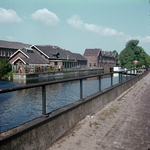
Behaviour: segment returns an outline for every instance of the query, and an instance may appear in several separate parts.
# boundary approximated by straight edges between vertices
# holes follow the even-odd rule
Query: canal
[[[25,123],[38,117],[42,114],[42,91],[41,87],[37,87],[35,88],[27,89],[18,91],[1,94],[0,95],[0,133],[1,133]],[[79,81],[70,81],[72,82],[57,83],[59,84],[50,85],[46,86],[46,112],[49,113],[55,110],[72,103],[80,99],[80,85]],[[97,77],[83,80],[83,96],[84,98],[88,96],[97,92],[98,92],[99,88],[99,82]],[[7,81],[0,81],[0,89],[19,86],[20,84],[15,83]],[[109,77],[107,78],[102,78],[101,83],[102,87],[101,88],[102,90],[107,88],[110,87],[111,83],[111,78]],[[113,85],[118,83],[119,82],[119,78],[120,77],[117,76],[113,77]],[[127,78],[123,76],[123,81]]]

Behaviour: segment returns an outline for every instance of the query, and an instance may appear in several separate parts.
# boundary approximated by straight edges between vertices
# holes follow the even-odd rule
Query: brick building
[[[57,46],[47,45],[32,45],[31,47],[27,48],[23,48],[18,50],[12,55],[11,56],[9,60],[12,65],[41,65],[45,66],[47,65],[57,68],[55,67],[59,68],[63,67],[64,68],[82,68],[86,67],[87,63],[87,59],[82,56],[82,55],[75,53],[73,53],[67,50],[65,50]]]
[[[0,60],[5,59],[9,59],[11,55],[17,51],[17,50],[22,48],[25,47],[30,47],[31,45],[18,42],[12,42],[0,40]]]
[[[117,61],[116,58],[116,53],[110,53],[106,51],[102,51],[102,49],[98,49],[97,48],[93,49],[85,49],[83,56],[87,59],[87,66],[90,67],[103,67],[107,65],[108,66],[116,66]]]

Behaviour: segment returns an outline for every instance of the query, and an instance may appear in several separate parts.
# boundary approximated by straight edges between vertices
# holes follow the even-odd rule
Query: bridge
[[[111,102],[111,101],[115,99],[135,84],[149,73],[148,69],[144,73],[140,74],[134,74],[134,76],[128,78],[128,74],[126,74],[127,81],[122,81],[122,74],[126,72],[119,72],[119,83],[113,86],[113,76],[114,72],[105,74],[93,75],[92,76],[80,77],[72,79],[68,79],[60,81],[56,81],[50,82],[24,86],[1,90],[0,93],[5,93],[25,89],[42,86],[42,103],[43,109],[42,113],[40,117],[27,123],[6,132],[0,134],[0,146],[1,150],[6,149],[25,149],[29,150],[38,149],[46,149],[58,139],[73,127],[80,121],[84,119],[87,115],[91,115],[95,113],[104,108],[104,106]],[[73,80],[80,80],[80,100],[57,110],[46,115],[46,86],[52,84],[63,82],[68,82]],[[99,77],[99,92],[85,98],[84,99],[82,93],[83,85],[82,81],[87,78],[91,78],[94,77]],[[111,87],[108,88],[102,91],[101,88],[101,77],[109,75],[111,76]]]

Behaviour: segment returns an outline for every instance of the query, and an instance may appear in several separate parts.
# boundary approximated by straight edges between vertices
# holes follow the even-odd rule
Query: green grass
[[[111,107],[104,109],[101,113],[99,117],[100,120],[105,120],[108,116],[112,115],[115,119],[115,116],[113,114],[117,112],[119,108],[119,104],[121,103],[113,103],[112,102]]]
[[[77,71],[77,69],[65,69],[62,71]]]
[[[52,72],[57,72],[54,70],[46,70],[45,73]]]
[[[90,120],[89,125],[91,128],[92,126],[92,122]]]
[[[70,71],[77,71],[77,69],[64,69],[63,71],[65,72]],[[56,70],[46,70],[45,73],[52,72],[56,72]]]

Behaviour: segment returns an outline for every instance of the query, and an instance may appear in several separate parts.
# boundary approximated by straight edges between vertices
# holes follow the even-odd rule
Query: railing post
[[[121,83],[122,81],[122,71],[121,73]]]
[[[120,79],[120,71],[119,74],[119,84],[121,80]]]
[[[82,79],[80,79],[80,99],[82,99]]]
[[[101,91],[101,76],[99,76],[99,91]]]
[[[113,73],[111,73],[111,86],[113,86]]]
[[[131,77],[131,69],[130,71],[130,79]]]
[[[127,70],[126,72],[126,81],[127,79]]]
[[[42,87],[42,116],[40,117],[47,117],[49,115],[46,115],[46,88],[44,84]]]

